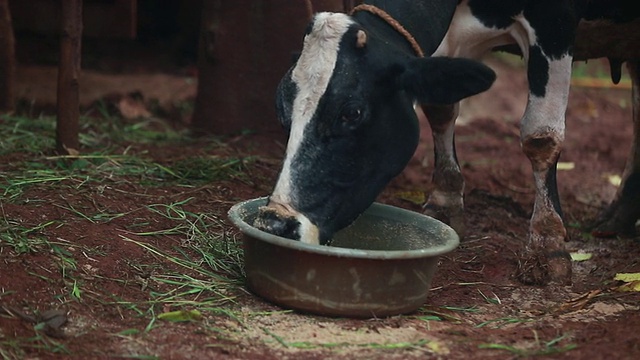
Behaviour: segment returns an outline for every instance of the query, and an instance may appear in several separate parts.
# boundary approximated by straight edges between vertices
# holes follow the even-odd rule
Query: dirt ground
[[[115,147],[124,153],[142,154],[163,165],[196,156],[252,158],[243,170],[248,175],[189,187],[169,182],[161,186],[147,186],[142,182],[105,178],[103,183],[86,186],[79,182],[56,187],[48,183],[34,184],[17,198],[1,197],[2,230],[53,223],[33,233],[58,246],[23,254],[0,239],[0,353],[6,358],[302,359],[490,359],[499,358],[634,359],[640,357],[640,293],[617,291],[622,282],[614,280],[614,274],[640,272],[640,239],[602,239],[591,236],[586,226],[611,199],[617,188],[609,179],[622,173],[632,134],[630,92],[627,88],[573,88],[567,118],[567,135],[561,160],[569,168],[558,172],[559,191],[570,235],[569,251],[592,254],[592,259],[575,263],[572,287],[536,287],[520,285],[512,276],[517,266],[516,251],[523,246],[534,196],[530,165],[519,149],[518,122],[526,101],[526,79],[520,66],[492,58],[490,65],[498,72],[499,80],[489,92],[466,101],[457,134],[457,151],[467,184],[465,194],[468,235],[457,250],[441,259],[427,304],[415,313],[383,319],[330,318],[288,311],[260,299],[240,286],[226,293],[227,299],[211,309],[204,308],[190,321],[176,322],[159,320],[156,314],[194,309],[184,303],[153,301],[170,286],[156,275],[174,272],[197,278],[203,275],[151,250],[150,246],[162,253],[197,255],[184,237],[175,234],[139,235],[169,227],[163,214],[140,211],[141,207],[190,199],[184,208],[194,214],[206,214],[223,241],[239,241],[239,234],[226,218],[227,209],[236,202],[270,193],[283,151],[283,134],[248,134],[230,138],[203,138],[171,142],[147,143],[123,142]],[[388,186],[378,201],[418,211],[420,201],[429,193],[432,164],[432,144],[428,127],[422,126],[423,141],[407,169]],[[1,155],[0,174],[9,174],[27,160],[52,165],[46,154],[17,152]],[[187,74],[173,75],[177,86],[189,84],[183,92],[171,94],[183,101],[193,95],[193,79]],[[148,99],[164,96],[150,93],[158,89],[157,76],[145,86],[145,77],[135,77],[136,88]],[[46,82],[21,67],[21,90]],[[112,88],[99,89],[101,82],[94,82],[96,97],[126,92],[116,80]],[[136,215],[101,219],[77,215],[99,212]],[[193,304],[203,297],[213,296],[205,290],[192,296]],[[73,268],[59,265],[63,259],[73,259]],[[173,128],[184,127],[184,123],[172,121]],[[77,287],[83,295],[72,296]]]

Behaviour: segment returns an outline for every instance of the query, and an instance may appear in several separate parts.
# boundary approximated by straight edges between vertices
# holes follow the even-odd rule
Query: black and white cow
[[[449,223],[463,233],[463,180],[454,147],[454,125],[460,100],[488,89],[496,77],[493,71],[473,60],[498,47],[516,44],[528,65],[529,99],[521,124],[521,145],[533,168],[536,193],[525,258],[531,259],[520,276],[523,281],[539,283],[553,282],[568,283],[571,278],[571,263],[564,246],[566,236],[556,184],[556,165],[562,147],[573,57],[573,47],[579,22],[584,18],[613,18],[617,21],[631,20],[636,7],[628,1],[587,0],[382,0],[365,2],[350,15],[339,13],[317,13],[306,31],[301,56],[283,78],[277,90],[278,117],[289,133],[285,159],[277,182],[266,207],[261,210],[255,225],[269,232],[310,243],[326,243],[336,231],[348,225],[371,204],[391,179],[402,171],[415,151],[418,140],[418,121],[413,106],[421,106],[432,129],[435,150],[434,189],[425,205],[425,212]],[[603,221],[605,227],[624,227],[623,231],[633,231],[640,214],[640,146],[637,141],[640,122],[636,107],[634,114],[636,139],[619,194]],[[629,68],[637,81],[637,61],[631,61]],[[634,83],[634,104],[638,103],[638,84]]]

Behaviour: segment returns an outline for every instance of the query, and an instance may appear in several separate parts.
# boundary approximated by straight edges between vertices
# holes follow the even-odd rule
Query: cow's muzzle
[[[253,225],[260,230],[279,236],[294,240],[298,240],[305,243],[314,244],[320,244],[319,228],[314,224],[304,215],[297,211],[291,206],[285,203],[275,201],[272,197],[266,206],[260,207],[256,218]]]
[[[259,208],[258,214],[253,225],[260,230],[279,236],[294,240],[300,240],[300,223],[295,216],[279,211],[278,207],[264,206]]]

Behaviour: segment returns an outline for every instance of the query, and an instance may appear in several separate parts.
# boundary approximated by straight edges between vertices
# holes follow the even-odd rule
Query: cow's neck
[[[426,1],[408,0],[380,0],[378,1],[365,1],[365,3],[379,8],[388,14],[405,28],[417,42],[426,55],[432,54],[441,42],[447,30],[455,9],[457,1],[447,0],[430,0]],[[353,16],[367,29],[374,30],[380,36],[398,44],[415,54],[406,38],[379,16],[366,11],[358,11]]]

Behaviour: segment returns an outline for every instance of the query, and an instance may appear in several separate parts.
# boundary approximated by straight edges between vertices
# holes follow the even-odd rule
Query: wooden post
[[[78,133],[79,129],[79,81],[81,58],[82,14],[82,0],[65,0],[60,2],[62,7],[62,19],[60,45],[60,53],[58,75],[57,100],[57,108],[56,149],[60,154],[77,154],[79,147]]]
[[[15,104],[15,95],[14,91],[15,73],[15,42],[8,0],[0,0],[0,111],[13,111]]]
[[[311,11],[325,10],[342,11],[343,0],[322,0],[302,1],[280,0],[209,0],[203,2],[198,62],[198,93],[196,99],[192,127],[195,134],[236,134],[246,130],[278,134],[284,133],[275,115],[275,94],[278,83],[291,65],[297,53],[301,50],[304,31],[310,19]]]
[[[343,0],[343,11],[348,14],[349,13],[350,13],[353,8],[357,5],[356,2],[357,1],[358,3],[361,1],[353,0]]]

